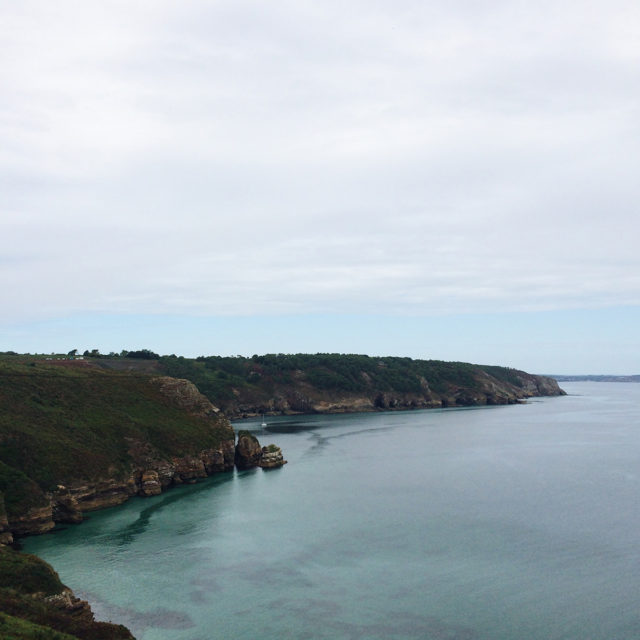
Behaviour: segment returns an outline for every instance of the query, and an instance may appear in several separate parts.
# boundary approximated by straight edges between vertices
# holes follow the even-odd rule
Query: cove
[[[477,408],[268,419],[265,431],[258,420],[234,423],[234,427],[253,430],[263,443],[276,442],[289,462],[283,469],[224,473],[192,486],[182,486],[150,499],[135,498],[117,508],[91,513],[85,523],[23,540],[24,549],[49,561],[77,595],[89,600],[97,618],[126,624],[140,640],[271,639],[383,639],[484,640],[530,639],[613,640],[640,637],[639,592],[640,385],[616,383],[565,383],[566,397],[535,399],[524,405]]]

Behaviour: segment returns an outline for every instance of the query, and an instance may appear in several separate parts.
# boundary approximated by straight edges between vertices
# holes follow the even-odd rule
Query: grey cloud
[[[265,313],[392,310],[397,313],[470,312],[640,303],[639,260],[636,252],[639,148],[637,99],[638,10],[626,2],[562,3],[357,3],[208,3],[196,1],[92,5],[31,3],[4,9],[2,82],[7,88],[0,114],[0,165],[3,188],[0,236],[2,291],[15,316],[91,311],[242,313],[250,299]]]

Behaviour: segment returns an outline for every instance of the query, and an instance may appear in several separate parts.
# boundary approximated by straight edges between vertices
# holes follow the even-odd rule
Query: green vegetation
[[[4,497],[4,508],[8,517],[16,516],[33,507],[43,506],[45,502],[44,496],[40,487],[19,469],[8,465],[0,460],[0,498]]]
[[[100,368],[106,372],[126,372],[130,375],[166,375],[190,380],[215,405],[231,416],[272,411],[313,412],[317,402],[331,403],[338,398],[354,397],[367,398],[377,408],[440,406],[454,406],[512,401],[516,398],[530,395],[537,385],[534,376],[510,368],[433,360],[416,360],[404,357],[372,357],[364,355],[327,353],[311,354],[270,354],[250,357],[203,356],[193,359],[175,355],[161,356],[147,349],[101,355],[97,349],[84,352],[84,358],[74,363],[94,369]],[[8,356],[0,360],[37,368],[49,364],[44,356]],[[49,356],[58,365],[70,365],[74,362],[56,360],[59,356]]]
[[[196,361],[205,364],[204,372],[217,374],[222,373],[235,378],[235,384],[264,385],[266,380],[272,383],[289,384],[297,371],[302,380],[319,389],[355,392],[365,392],[374,388],[379,391],[420,392],[423,387],[422,379],[427,379],[430,387],[436,391],[445,391],[452,385],[464,386],[474,384],[474,371],[481,368],[476,365],[429,360],[414,360],[409,358],[389,357],[376,358],[362,355],[324,354],[270,355],[245,358],[200,357]],[[503,368],[491,367],[497,370]]]
[[[106,371],[90,366],[62,366],[37,360],[35,365],[13,358],[0,358],[0,365],[0,450],[0,493],[4,493],[6,510],[9,517],[30,507],[42,504],[43,494],[70,480],[86,480],[124,475],[131,466],[130,444],[131,438],[150,443],[161,453],[169,457],[186,455],[205,448],[217,446],[229,436],[229,428],[225,420],[216,421],[190,414],[160,391],[157,385],[151,383],[148,375]]]
[[[335,393],[374,396],[381,394],[405,394],[447,396],[464,389],[471,393],[481,387],[480,378],[490,376],[497,384],[508,384],[513,392],[523,388],[522,372],[502,367],[474,365],[466,363],[393,357],[372,357],[364,355],[324,354],[268,354],[249,358],[241,357],[201,356],[194,360],[173,356],[163,356],[158,363],[168,375],[190,379],[215,404],[223,410],[233,414],[238,412],[238,398],[257,407],[265,405],[273,395],[286,393],[287,389],[295,388],[329,394]]]
[[[90,615],[72,615],[62,607],[46,600],[48,596],[59,594],[65,589],[56,572],[46,563],[35,556],[16,552],[9,548],[0,546],[0,638],[20,640],[72,640],[76,638],[91,640],[115,640],[132,638],[126,627],[104,623],[95,623]]]
[[[45,627],[16,617],[7,615],[0,612],[0,637],[4,640],[74,640],[79,636],[73,636],[53,630],[49,627]]]
[[[22,594],[42,593],[45,597],[59,593],[65,588],[58,576],[49,565],[35,556],[17,552],[9,548],[0,546],[0,585],[11,585],[12,591]]]
[[[146,349],[141,350],[133,351],[126,352],[125,357],[129,358],[144,359],[159,359],[159,354],[155,353],[150,350]]]

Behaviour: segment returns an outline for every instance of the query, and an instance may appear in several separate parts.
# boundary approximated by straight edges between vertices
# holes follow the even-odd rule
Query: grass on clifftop
[[[60,593],[64,587],[55,571],[45,562],[33,555],[17,552],[7,547],[0,546],[0,588],[6,589],[10,584],[13,591],[23,594],[41,593],[47,596]]]
[[[285,388],[301,387],[312,388],[321,393],[367,395],[378,393],[423,394],[427,384],[430,391],[443,396],[463,388],[471,391],[478,386],[479,376],[487,374],[500,383],[508,384],[517,389],[522,387],[522,381],[515,370],[504,367],[475,365],[467,363],[432,360],[418,360],[402,357],[372,357],[364,355],[340,354],[269,354],[250,358],[213,356],[190,359],[173,356],[162,356],[157,364],[169,375],[189,379],[215,404],[225,411],[232,410],[238,397],[249,398],[257,406],[268,401],[273,395]]]
[[[8,514],[16,502],[27,503],[36,499],[31,480],[42,490],[47,491],[66,481],[118,476],[127,469],[130,462],[128,439],[134,438],[149,442],[167,457],[188,455],[205,448],[215,447],[229,437],[229,427],[224,419],[207,419],[189,414],[165,396],[147,375],[103,371],[92,367],[82,368],[63,367],[39,362],[33,366],[0,358],[0,492],[4,492]]]

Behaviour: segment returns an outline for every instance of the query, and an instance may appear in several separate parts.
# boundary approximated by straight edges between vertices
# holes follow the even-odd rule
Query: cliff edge
[[[56,572],[45,562],[33,555],[19,553],[7,547],[0,547],[0,638],[31,639],[72,640],[78,638],[89,640],[133,640],[133,636],[127,628],[121,625],[95,621],[93,613],[88,603],[76,597],[72,591],[61,582]]]
[[[506,367],[394,357],[371,357],[363,355],[327,354],[272,354],[248,358],[211,356],[194,359],[163,357],[153,364],[169,374],[192,380],[207,397],[231,418],[254,416],[262,414],[331,413],[432,408],[516,403],[529,397],[565,394],[554,379]],[[102,361],[102,366],[110,366],[108,361]]]
[[[9,542],[12,536],[47,532],[58,522],[80,522],[84,512],[117,505],[134,495],[154,495],[175,484],[191,483],[215,473],[234,469],[235,435],[229,420],[189,381],[162,376],[131,375],[90,369],[73,370],[39,364],[33,367],[26,365],[0,366],[0,542]]]

